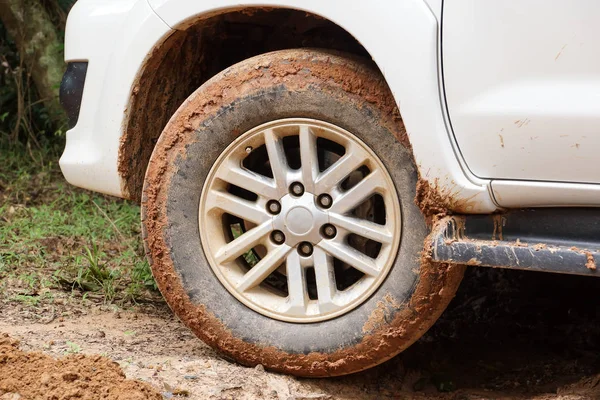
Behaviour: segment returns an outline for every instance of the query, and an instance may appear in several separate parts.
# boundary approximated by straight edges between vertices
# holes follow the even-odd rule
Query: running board
[[[445,217],[436,223],[431,236],[431,254],[434,261],[477,266],[549,272],[590,276],[600,276],[600,243],[600,209],[564,209],[529,209],[513,211],[499,215],[466,215]]]

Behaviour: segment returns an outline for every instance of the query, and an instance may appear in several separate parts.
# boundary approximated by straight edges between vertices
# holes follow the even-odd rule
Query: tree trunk
[[[55,28],[48,13],[39,0],[0,0],[0,18],[6,29],[16,42],[19,52],[32,78],[41,99],[56,127],[60,128],[66,126],[66,117],[60,105],[58,91],[64,70],[64,65],[62,47]]]

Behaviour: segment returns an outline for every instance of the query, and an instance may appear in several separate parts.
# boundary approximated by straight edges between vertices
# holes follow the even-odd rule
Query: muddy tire
[[[231,67],[211,79],[191,95],[171,119],[157,142],[146,174],[142,206],[143,236],[153,274],[165,299],[176,315],[206,343],[246,366],[261,364],[270,370],[311,377],[343,375],[366,369],[393,357],[418,339],[437,319],[455,293],[464,271],[463,267],[431,263],[422,251],[428,228],[414,200],[417,175],[404,127],[393,99],[379,72],[366,62],[342,55],[313,50],[285,50],[254,57]],[[355,184],[343,175],[325,192],[331,197],[323,199],[319,183],[328,168],[339,167],[351,148],[360,153]],[[314,136],[314,169],[305,169],[303,143],[307,143],[307,132]],[[370,193],[360,182],[374,176],[381,178]],[[273,153],[279,145],[287,173],[281,172]],[[352,210],[348,201],[358,196],[367,199]],[[364,221],[371,230],[362,230],[351,222]],[[230,244],[244,237],[249,237],[244,246]],[[356,231],[368,237],[356,241]],[[354,188],[353,196],[342,197]]]

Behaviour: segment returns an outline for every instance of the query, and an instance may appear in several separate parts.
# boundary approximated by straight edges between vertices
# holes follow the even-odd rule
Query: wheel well
[[[370,58],[364,47],[349,33],[334,23],[316,15],[296,10],[276,8],[244,8],[188,22],[158,44],[148,56],[140,71],[133,87],[124,125],[124,132],[121,140],[118,165],[123,184],[123,192],[128,198],[140,201],[145,171],[155,144],[168,120],[188,96],[210,78],[233,64],[256,55],[276,50],[305,47],[332,49]]]

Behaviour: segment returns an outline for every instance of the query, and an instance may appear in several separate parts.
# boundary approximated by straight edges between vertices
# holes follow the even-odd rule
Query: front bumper
[[[72,122],[76,122],[68,132],[66,146],[60,161],[60,167],[67,181],[75,186],[119,197],[128,197],[127,193],[123,192],[121,177],[118,171],[118,153],[126,112],[138,72],[154,46],[173,31],[153,12],[146,0],[79,0],[72,9],[69,15],[65,37],[65,60],[71,65],[87,63],[85,82],[78,98],[75,93],[67,96],[72,104],[66,106],[68,114],[79,115]],[[77,104],[81,105],[77,113]]]

